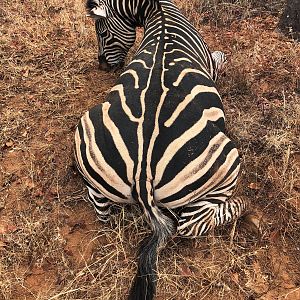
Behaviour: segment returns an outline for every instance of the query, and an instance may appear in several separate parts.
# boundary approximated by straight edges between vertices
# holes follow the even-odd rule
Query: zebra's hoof
[[[245,230],[257,235],[261,236],[262,232],[263,222],[263,217],[258,214],[259,213],[254,212],[250,212],[246,214],[241,218],[242,225],[245,229]]]
[[[98,216],[98,220],[100,220],[100,222],[104,223],[108,223],[110,221],[110,217]]]

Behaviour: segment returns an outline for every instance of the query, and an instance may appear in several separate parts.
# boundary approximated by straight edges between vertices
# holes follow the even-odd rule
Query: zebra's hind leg
[[[91,188],[92,187],[87,186],[88,190],[88,198],[93,205],[98,217],[100,221],[104,222],[108,222],[110,218],[111,209],[112,203],[110,200],[105,197],[100,193]]]
[[[246,209],[248,205],[248,201],[242,198],[235,198],[231,197],[225,201],[217,199],[209,198],[202,199],[191,203],[185,206],[180,212],[179,217],[180,215],[179,225],[177,229],[180,236],[189,237],[196,237],[200,236],[204,234],[216,226],[223,225],[230,222],[234,221],[241,216]]]

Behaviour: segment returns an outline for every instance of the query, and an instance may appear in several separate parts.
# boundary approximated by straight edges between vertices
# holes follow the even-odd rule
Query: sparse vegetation
[[[0,56],[1,60],[0,73],[0,149],[0,299],[19,300],[124,299],[134,274],[137,245],[149,231],[137,208],[119,208],[110,224],[104,225],[99,222],[91,206],[84,201],[85,190],[73,166],[72,148],[74,128],[83,112],[104,99],[119,74],[100,73],[97,68],[97,47],[93,23],[85,17],[83,1],[33,0],[15,3],[5,0],[0,5]],[[252,207],[262,222],[262,231],[260,236],[250,232],[239,222],[235,228],[232,224],[197,240],[174,239],[160,255],[158,293],[158,300],[241,299],[284,299],[291,300],[300,298],[300,99],[300,45],[277,33],[276,27],[284,5],[283,1],[184,1],[177,3],[199,30],[212,50],[223,50],[228,54],[229,63],[218,84],[224,102],[229,133],[238,145],[243,158],[243,168],[237,193],[245,195],[252,201]]]

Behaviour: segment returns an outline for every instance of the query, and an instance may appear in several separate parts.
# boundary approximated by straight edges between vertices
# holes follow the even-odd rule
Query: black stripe
[[[213,164],[211,168],[201,177],[197,180],[191,184],[185,186],[183,189],[176,193],[170,196],[160,200],[163,203],[172,203],[172,201],[180,199],[190,194],[194,191],[198,189],[206,183],[219,169],[225,161],[228,154],[232,149],[232,144],[229,142],[224,148],[221,154]]]
[[[106,190],[112,194],[116,195],[116,196],[121,198],[126,199],[126,197],[111,186],[97,173],[94,170],[90,165],[88,162],[86,155],[86,144],[84,143],[83,136],[83,131],[81,123],[79,123],[78,127],[79,133],[81,140],[80,151],[82,158],[82,160],[88,174],[97,182],[106,189]],[[94,186],[92,185],[94,184],[90,183],[91,186]]]

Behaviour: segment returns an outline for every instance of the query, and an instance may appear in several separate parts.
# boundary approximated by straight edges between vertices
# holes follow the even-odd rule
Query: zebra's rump
[[[112,116],[106,110],[105,103],[95,107],[83,116],[77,128],[75,138],[77,163],[80,171],[88,184],[109,199],[115,202],[124,203],[133,203],[132,190],[137,180],[143,179],[151,181],[153,185],[155,199],[160,206],[171,208],[180,207],[201,198],[216,196],[221,200],[225,199],[230,195],[235,184],[239,169],[239,155],[231,140],[213,123],[223,115],[218,115],[218,110],[211,109],[203,112],[203,117],[192,126],[179,135],[175,135],[173,131],[178,132],[177,128],[167,127],[163,123],[160,127],[160,132],[155,139],[153,144],[144,141],[144,146],[142,163],[138,167],[138,148],[137,127],[135,123],[131,122],[123,128],[117,127]],[[141,172],[138,174],[145,174],[143,178],[136,176],[138,168],[148,169],[148,172]]]

